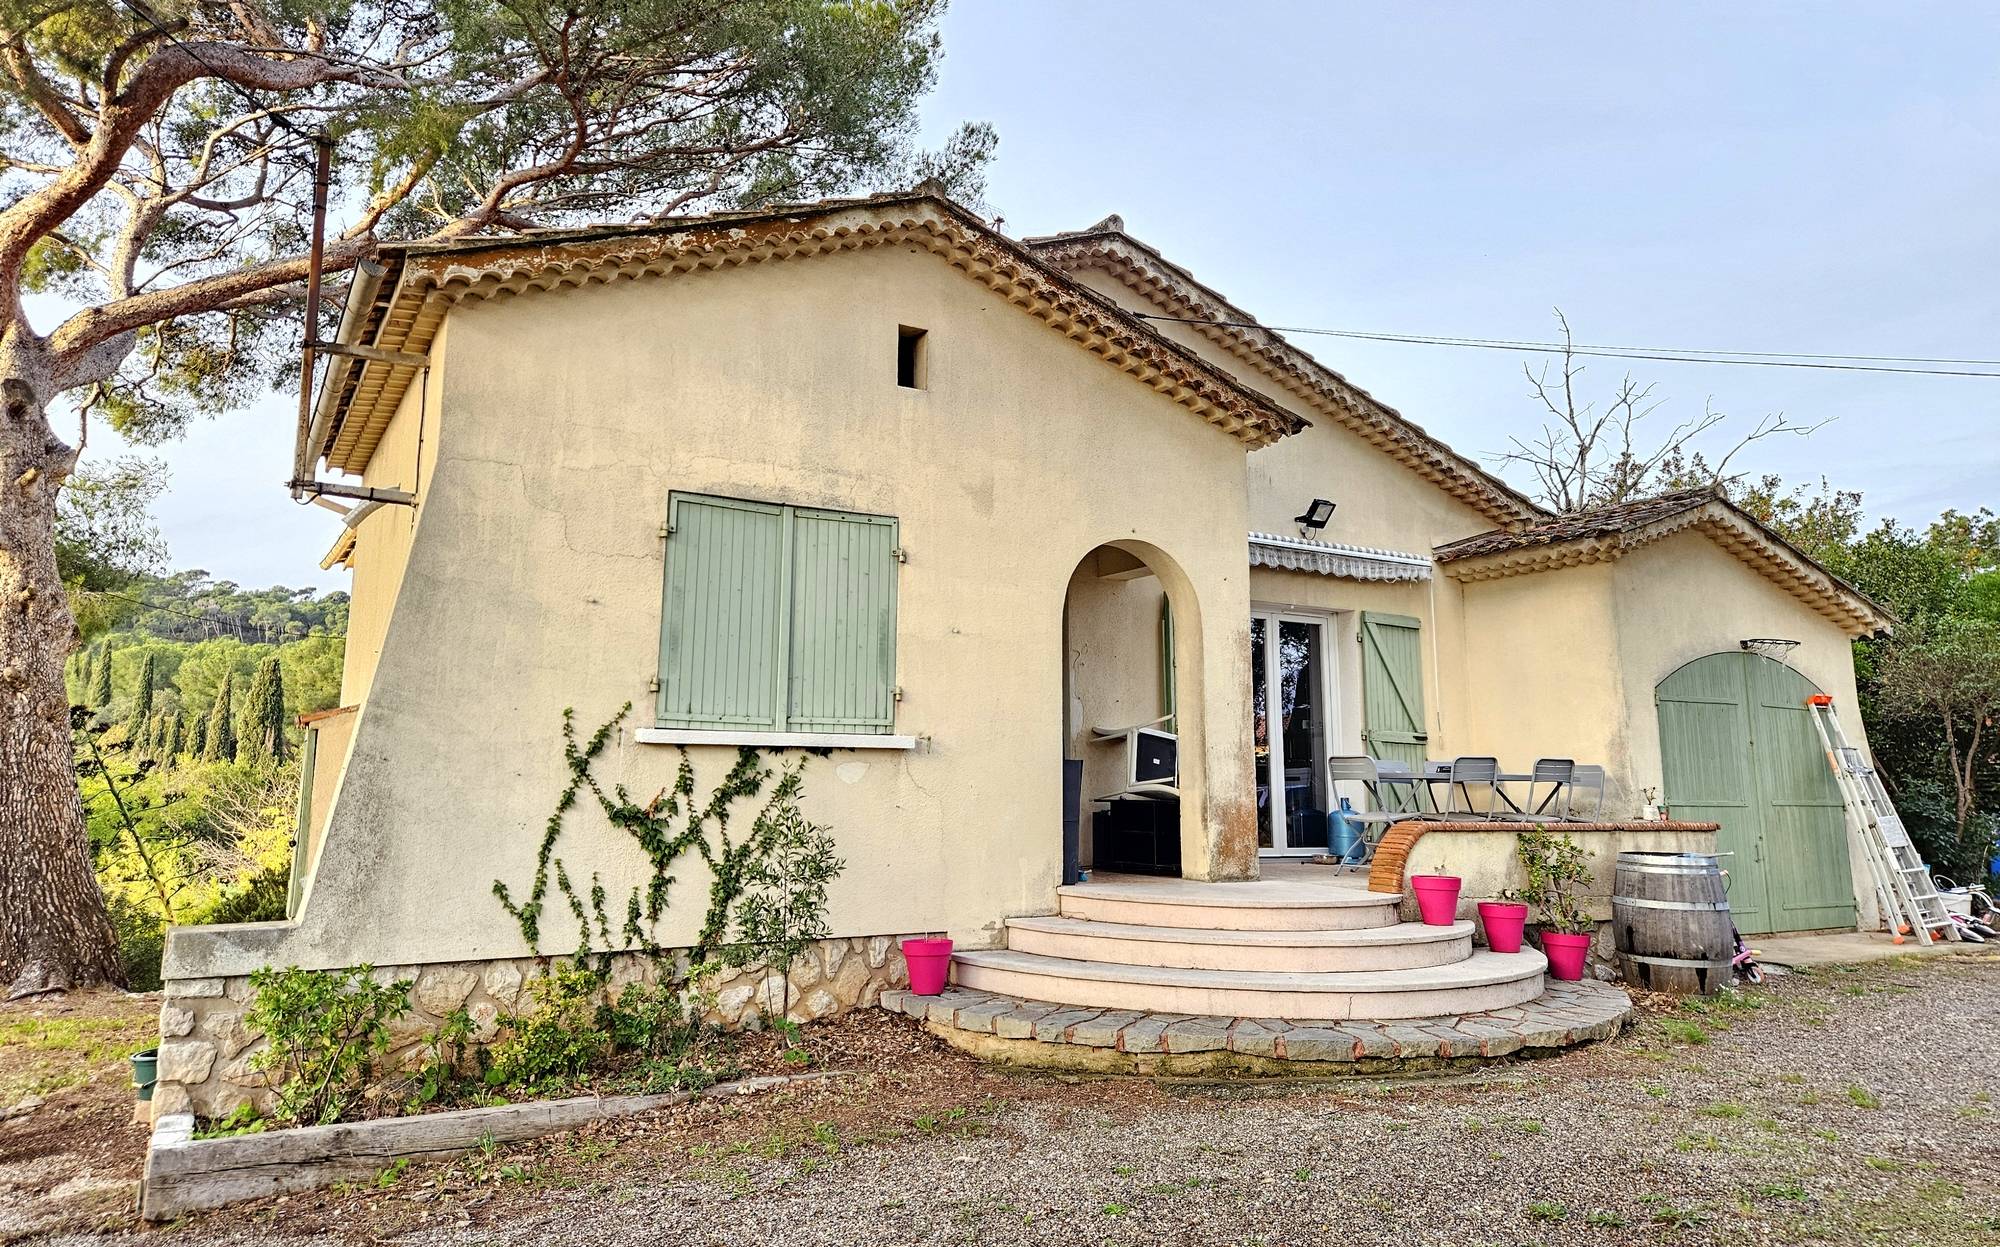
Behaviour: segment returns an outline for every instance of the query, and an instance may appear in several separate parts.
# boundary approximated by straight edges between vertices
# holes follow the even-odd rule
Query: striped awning
[[[1421,581],[1431,578],[1432,561],[1424,555],[1323,542],[1252,531],[1249,535],[1249,565],[1312,573],[1333,577],[1373,581]]]

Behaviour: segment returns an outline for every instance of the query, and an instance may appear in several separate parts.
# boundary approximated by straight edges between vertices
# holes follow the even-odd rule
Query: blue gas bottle
[[[1349,798],[1341,797],[1338,808],[1328,814],[1328,854],[1347,862],[1358,861],[1364,845],[1360,824],[1348,817],[1356,813],[1351,805]]]

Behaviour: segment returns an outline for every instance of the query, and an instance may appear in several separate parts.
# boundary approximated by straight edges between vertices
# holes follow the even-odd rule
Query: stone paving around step
[[[1112,1049],[1129,1053],[1188,1053],[1222,1050],[1273,1060],[1344,1062],[1384,1059],[1502,1057],[1527,1049],[1557,1048],[1609,1038],[1621,1029],[1634,1007],[1626,993],[1615,985],[1592,981],[1571,983],[1549,980],[1544,995],[1523,1005],[1467,1015],[1388,1021],[1297,1021],[1156,1014],[1091,1009],[1032,1001],[954,987],[930,998],[896,990],[883,993],[880,1007],[940,1026],[1002,1038]]]

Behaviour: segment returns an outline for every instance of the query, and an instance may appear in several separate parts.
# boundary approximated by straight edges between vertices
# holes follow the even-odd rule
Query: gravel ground
[[[182,1245],[372,1241],[445,1245],[537,1242],[572,1247],[633,1243],[838,1245],[919,1243],[1300,1244],[1842,1243],[1967,1244],[2000,1241],[2000,1142],[1991,1099],[2000,1093],[2000,955],[1789,975],[1738,1001],[1654,1004],[1637,1030],[1592,1050],[1445,1079],[1268,1087],[1082,1082],[997,1074],[922,1042],[908,1046],[909,1077],[875,1074],[745,1107],[699,1108],[401,1175],[387,1189],[308,1196],[215,1214],[142,1237]]]

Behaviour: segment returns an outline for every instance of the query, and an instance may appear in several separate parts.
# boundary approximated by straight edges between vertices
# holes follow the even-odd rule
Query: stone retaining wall
[[[219,1118],[246,1102],[268,1111],[273,1092],[251,1065],[264,1040],[244,1023],[251,995],[248,976],[168,979],[161,1012],[158,1081],[153,1101],[155,1116],[189,1112]],[[411,978],[410,1010],[391,1024],[391,1048],[377,1069],[404,1070],[422,1063],[427,1039],[453,1011],[463,1007],[472,1019],[477,1043],[498,1038],[505,1016],[530,1007],[525,985],[560,959],[526,957],[486,961],[375,967],[374,977],[383,982]],[[895,936],[872,936],[822,940],[797,958],[789,973],[790,1018],[808,1022],[876,1004],[884,991],[907,987],[907,970]],[[713,985],[714,1003],[708,1020],[729,1028],[755,1028],[785,1008],[787,980],[759,964],[722,972]],[[615,992],[632,983],[658,981],[658,966],[644,954],[620,953],[613,958],[608,989]]]

